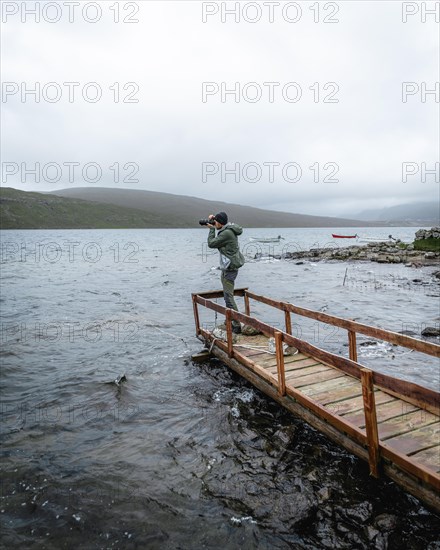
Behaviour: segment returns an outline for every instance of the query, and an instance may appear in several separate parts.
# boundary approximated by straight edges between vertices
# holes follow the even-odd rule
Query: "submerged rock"
[[[440,336],[440,329],[435,327],[426,327],[423,331],[422,329],[421,335],[427,337],[435,337]]]
[[[371,346],[375,346],[379,343],[377,341],[367,340],[366,341],[360,342],[359,341],[359,346],[367,347]]]
[[[344,508],[339,506],[335,507],[335,517],[351,522],[360,523],[364,523],[372,516],[373,508],[372,504],[368,501],[364,501],[355,506],[351,508]]]
[[[391,531],[396,527],[398,523],[398,519],[395,515],[383,513],[379,515],[375,518],[375,524],[380,531]]]

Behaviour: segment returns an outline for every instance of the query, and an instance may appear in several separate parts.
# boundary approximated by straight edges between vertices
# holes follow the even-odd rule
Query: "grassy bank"
[[[422,239],[414,241],[414,249],[416,250],[423,251],[427,251],[440,252],[440,239],[436,239],[436,238],[431,237],[426,239]]]

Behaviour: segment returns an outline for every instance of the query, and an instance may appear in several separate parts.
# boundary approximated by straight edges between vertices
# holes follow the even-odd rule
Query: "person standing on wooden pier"
[[[212,222],[206,226],[210,228],[208,239],[208,247],[218,249],[220,254],[220,258],[221,280],[226,307],[239,311],[234,298],[234,286],[238,273],[238,269],[244,265],[245,259],[239,248],[238,240],[238,236],[242,234],[243,228],[239,225],[234,223],[228,222],[228,215],[224,212],[220,212],[215,215],[211,215],[207,218]],[[237,334],[241,333],[241,326],[238,321],[232,320],[232,331]],[[219,230],[215,236],[215,229]]]

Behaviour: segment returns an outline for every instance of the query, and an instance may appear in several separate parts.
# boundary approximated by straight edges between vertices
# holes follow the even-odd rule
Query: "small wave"
[[[251,517],[253,516],[245,516],[240,518],[233,516],[230,519],[231,523],[234,525],[240,525],[244,522],[247,522],[251,524],[257,524],[257,522]]]
[[[253,401],[255,399],[256,395],[254,391],[252,390],[245,390],[237,395],[237,399],[245,403],[249,403]]]

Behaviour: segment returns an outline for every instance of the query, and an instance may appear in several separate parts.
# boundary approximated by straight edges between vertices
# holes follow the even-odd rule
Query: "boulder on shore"
[[[434,227],[432,228],[427,230],[423,229],[418,230],[415,234],[415,241],[433,238],[436,239],[440,239],[440,227]]]

